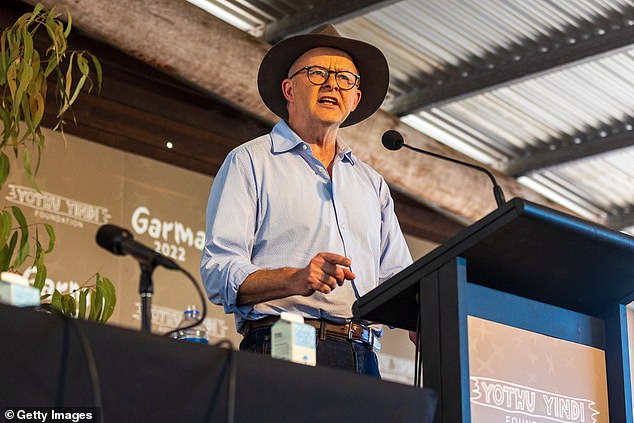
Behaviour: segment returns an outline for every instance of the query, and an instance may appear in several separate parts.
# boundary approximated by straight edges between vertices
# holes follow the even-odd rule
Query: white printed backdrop
[[[55,286],[63,292],[82,285],[97,271],[108,277],[115,283],[118,303],[110,323],[135,329],[140,328],[139,297],[139,268],[135,260],[129,257],[116,256],[101,248],[95,243],[95,233],[102,224],[109,223],[129,229],[137,240],[173,258],[200,282],[199,269],[200,253],[204,240],[206,202],[212,178],[66,135],[66,142],[59,133],[46,131],[47,143],[38,177],[41,194],[32,189],[26,180],[13,179],[3,188],[2,197],[5,205],[19,204],[31,222],[36,220],[53,224],[57,235],[57,246],[47,260],[48,271],[47,290]],[[161,334],[177,326],[182,310],[189,304],[201,304],[191,283],[182,273],[157,269],[154,274],[153,332]],[[227,336],[235,345],[239,340],[231,316],[225,316],[221,309],[208,303],[210,309],[206,323],[213,343]],[[28,268],[26,274],[33,277]]]
[[[133,258],[114,255],[96,245],[95,235],[101,224],[110,223],[129,229],[137,240],[173,258],[193,275],[200,285],[199,262],[204,239],[206,205],[212,178],[163,163],[110,148],[69,135],[64,140],[60,134],[46,130],[47,145],[38,177],[41,193],[34,192],[25,179],[11,179],[0,194],[4,205],[19,204],[30,222],[38,221],[51,223],[57,232],[57,244],[54,251],[47,259],[48,273],[47,290],[55,286],[63,292],[81,286],[97,272],[109,277],[116,286],[117,306],[109,323],[138,330],[140,326],[139,267]],[[183,274],[158,268],[154,274],[153,333],[164,333],[176,327],[187,304],[200,304],[193,287]],[[386,329],[380,361],[382,374],[385,379],[409,383],[413,380],[413,348],[404,331]],[[212,344],[226,337],[237,347],[241,338],[235,331],[233,317],[224,313],[222,308],[208,302],[208,316],[205,322]],[[419,257],[434,246],[421,240],[407,238],[414,257]],[[35,277],[28,268],[26,276]]]

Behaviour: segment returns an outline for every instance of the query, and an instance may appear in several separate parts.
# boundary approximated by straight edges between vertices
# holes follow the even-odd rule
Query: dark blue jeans
[[[318,366],[323,366],[351,371],[358,374],[362,374],[380,378],[377,357],[371,347],[365,344],[334,337],[330,337],[324,340],[317,338],[316,349],[316,361]],[[262,354],[271,354],[271,327],[264,327],[256,329],[250,331],[246,337],[240,342],[240,351],[249,351]]]

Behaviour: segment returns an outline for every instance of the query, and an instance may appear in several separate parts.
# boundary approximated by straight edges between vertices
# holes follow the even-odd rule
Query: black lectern
[[[634,299],[634,238],[578,218],[517,198],[485,217],[358,300],[353,307],[354,316],[414,331],[420,318],[424,385],[439,393],[440,401],[435,421],[444,423],[471,422],[467,326],[468,315],[600,349],[605,352],[610,422],[632,422],[633,418],[626,310],[626,305]]]

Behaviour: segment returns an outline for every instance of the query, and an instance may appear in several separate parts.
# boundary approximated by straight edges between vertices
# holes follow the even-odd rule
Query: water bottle
[[[183,330],[179,329],[188,326],[200,318],[200,311],[195,305],[189,305],[183,313],[183,317],[178,326],[175,338],[181,340],[198,343],[209,344],[206,328],[202,322],[197,325]]]

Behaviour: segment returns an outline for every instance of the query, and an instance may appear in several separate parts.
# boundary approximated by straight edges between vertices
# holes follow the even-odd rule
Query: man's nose
[[[323,86],[327,86],[331,88],[338,88],[338,85],[336,81],[336,76],[334,71],[329,71],[326,81],[321,85]],[[331,76],[332,78],[332,82],[330,82],[331,80]]]

